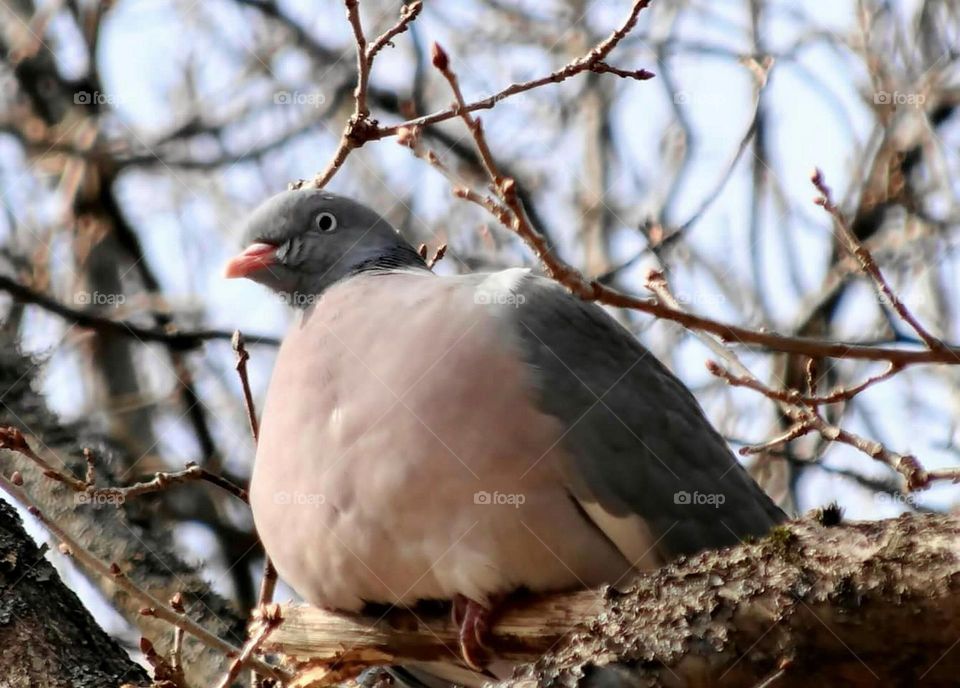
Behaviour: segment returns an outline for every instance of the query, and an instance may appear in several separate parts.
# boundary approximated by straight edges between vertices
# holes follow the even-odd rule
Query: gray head
[[[290,298],[292,304],[310,303],[309,296],[317,295],[336,282],[359,272],[414,267],[426,269],[424,261],[410,244],[404,240],[390,224],[371,209],[350,199],[320,189],[284,191],[267,200],[253,212],[244,234],[246,249],[227,263],[225,274],[228,278],[245,277],[268,287]]]

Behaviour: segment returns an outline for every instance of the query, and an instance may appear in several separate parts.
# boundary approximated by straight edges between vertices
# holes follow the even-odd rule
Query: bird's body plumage
[[[686,389],[604,311],[572,297],[552,283],[521,270],[440,278],[425,270],[362,272],[331,287],[302,315],[283,341],[265,407],[251,497],[258,530],[282,575],[309,601],[328,607],[355,611],[365,602],[412,604],[421,599],[450,599],[457,593],[479,601],[520,588],[554,591],[622,581],[632,570],[656,567],[673,555],[736,542],[738,537],[763,534],[780,513],[739,466]]]
[[[283,342],[265,406],[251,497],[258,530],[283,577],[305,598],[322,606],[351,610],[367,602],[412,604],[421,599],[451,599],[457,592],[478,601],[523,587],[541,591],[575,588],[620,580],[631,568],[626,559],[585,517],[561,477],[564,425],[535,406],[532,376],[488,303],[477,303],[477,278],[439,278],[424,270],[359,275],[333,287],[296,323]]]
[[[519,268],[486,274],[437,276],[381,216],[355,201],[316,189],[284,192],[265,202],[250,218],[246,249],[227,264],[226,276],[248,278],[264,284],[301,309],[279,351],[263,412],[250,496],[258,533],[282,577],[309,603],[352,612],[367,603],[406,605],[429,599],[465,601],[459,640],[466,667],[482,667],[482,641],[491,608],[501,596],[521,589],[550,592],[623,582],[638,570],[654,568],[676,556],[737,543],[742,537],[761,536],[786,516],[749,477],[683,384],[598,305],[579,300],[554,282]],[[464,680],[430,666],[425,672],[455,683]],[[397,679],[408,684],[424,667],[408,667]]]

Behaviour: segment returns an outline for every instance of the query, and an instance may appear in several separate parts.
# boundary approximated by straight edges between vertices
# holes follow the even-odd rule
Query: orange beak
[[[229,260],[225,267],[224,276],[229,279],[246,277],[253,272],[275,264],[275,255],[278,249],[275,245],[257,242],[250,245],[241,253]]]

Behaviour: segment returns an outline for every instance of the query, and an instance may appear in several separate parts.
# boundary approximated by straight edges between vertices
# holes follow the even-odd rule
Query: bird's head
[[[425,268],[425,263],[416,251],[386,220],[369,208],[353,200],[321,190],[286,190],[267,200],[253,212],[244,234],[246,248],[228,262],[224,272],[227,278],[245,277],[273,289],[295,305],[305,305],[335,282],[361,271],[412,267]]]

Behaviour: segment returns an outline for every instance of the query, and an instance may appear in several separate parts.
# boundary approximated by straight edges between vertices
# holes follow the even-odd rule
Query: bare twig
[[[239,330],[235,331],[231,340],[232,347],[236,355],[236,362],[235,367],[240,378],[248,421],[254,443],[258,443],[259,431],[259,426],[249,381],[247,366],[249,355],[245,347],[245,339],[242,333]]]
[[[189,688],[181,667],[174,665],[173,661],[159,654],[150,640],[145,636],[140,639],[139,648],[145,659],[151,665],[155,684],[177,688]]]
[[[174,669],[182,671],[182,652],[184,637],[184,630],[179,626],[175,626],[174,631],[174,637],[172,645],[170,663]],[[170,605],[173,610],[179,614],[185,614],[182,593],[178,592],[170,599]]]
[[[863,437],[827,422],[815,409],[802,406],[788,400],[782,407],[793,420],[796,425],[787,433],[795,437],[810,431],[816,431],[827,440],[841,442],[854,447],[876,460],[887,465],[905,477],[908,491],[927,488],[934,478],[933,474],[927,472],[914,456],[901,454],[891,451],[878,442]],[[782,390],[774,390],[753,377],[735,375],[726,370],[714,361],[707,361],[708,371],[734,386],[746,387],[759,392],[773,400],[781,402],[786,401]]]
[[[739,452],[741,455],[760,454],[777,449],[790,442],[806,435],[813,431],[814,429],[802,423],[796,423],[779,435],[759,444],[746,445],[740,448]]]
[[[184,615],[177,612],[132,582],[116,563],[106,565],[86,550],[62,528],[44,515],[25,491],[5,476],[0,473],[0,488],[20,503],[52,533],[85,568],[109,580],[143,604],[147,613],[182,628],[207,646],[231,656],[239,655],[240,649],[211,633]],[[281,682],[287,677],[282,669],[270,665],[255,657],[248,657],[243,664]]]
[[[257,629],[253,635],[244,645],[240,653],[231,664],[228,671],[218,685],[218,688],[229,688],[238,677],[243,668],[248,664],[265,640],[279,625],[282,619],[279,605],[270,605],[269,609],[261,609],[258,622]]]
[[[553,83],[559,83],[584,72],[595,71],[598,65],[603,63],[606,57],[635,26],[639,15],[649,4],[649,0],[639,0],[634,2],[624,21],[606,38],[585,55],[574,60],[563,67],[541,78],[511,84],[491,96],[465,104],[455,104],[445,109],[397,124],[379,128],[380,137],[396,135],[401,128],[410,128],[434,124],[458,117],[462,117],[463,112],[471,113],[483,109],[490,109],[506,98]],[[645,70],[637,70],[644,73],[645,78],[650,78]]]
[[[642,81],[654,78],[655,74],[645,69],[633,70],[626,70],[614,67],[604,62],[600,61],[595,64],[591,67],[591,71],[598,73],[610,73],[622,78],[628,78]]]
[[[259,437],[259,427],[255,405],[249,382],[247,367],[250,354],[246,351],[243,334],[238,329],[233,336],[232,345],[236,355],[236,367],[241,383],[246,411],[254,445],[258,445]],[[278,577],[277,572],[269,556],[265,554],[263,570],[257,608],[263,613],[268,607],[272,601]],[[251,686],[256,686],[258,678],[257,673],[253,672],[251,676]],[[237,676],[233,676],[228,682],[225,678],[225,686],[230,684]],[[256,645],[252,646],[251,653],[259,646],[259,641]],[[235,662],[234,666],[239,670],[240,665]]]
[[[427,262],[427,267],[431,269],[445,256],[447,249],[447,243],[442,243],[437,247],[432,256]]]
[[[398,35],[406,31],[409,26],[417,17],[422,9],[422,4],[421,0],[416,0],[412,3],[402,5],[400,13],[400,18],[396,23],[377,38],[369,47],[366,52],[366,59],[368,66],[372,66],[374,60],[377,54],[387,45],[392,45],[392,39]]]
[[[812,407],[848,401],[869,387],[879,382],[889,379],[902,370],[902,366],[890,364],[883,372],[867,378],[857,385],[838,388],[823,396],[805,396],[795,389],[773,389],[754,379],[750,380],[744,379],[741,385],[762,393],[770,398],[792,404],[800,404]]]
[[[34,451],[29,445],[24,435],[17,427],[0,427],[0,448],[18,452],[38,465],[46,477],[66,485],[75,492],[83,495],[87,501],[101,500],[119,505],[128,499],[151,493],[163,491],[173,485],[199,481],[209,482],[232,494],[245,502],[249,499],[246,490],[223,477],[212,473],[194,463],[188,463],[183,470],[174,472],[156,472],[152,479],[121,487],[95,487],[95,469],[92,454],[88,451],[84,452],[87,463],[86,479],[81,480],[69,473],[56,468]]]
[[[116,320],[86,311],[72,308],[5,275],[0,275],[0,290],[7,292],[19,302],[32,304],[58,316],[76,326],[138,339],[144,342],[154,342],[166,344],[173,350],[181,351],[199,348],[207,341],[218,340],[230,340],[233,332],[212,329],[196,330],[179,330],[171,328],[148,328],[123,320]],[[256,335],[250,338],[251,343],[260,345],[279,346],[279,340],[274,337]]]
[[[662,303],[658,300],[649,300],[626,294],[603,284],[598,280],[589,280],[579,271],[555,255],[545,238],[531,223],[518,198],[514,180],[501,174],[490,151],[480,122],[469,113],[476,109],[465,103],[459,89],[457,78],[450,67],[449,58],[441,47],[435,45],[432,56],[434,65],[448,81],[457,100],[451,110],[463,119],[474,139],[476,147],[500,202],[463,187],[454,187],[455,195],[484,206],[503,224],[530,246],[548,274],[580,298],[618,307],[629,308],[678,323],[689,329],[708,332],[727,342],[816,357],[888,361],[901,367],[918,363],[936,363],[960,364],[960,347],[933,347],[923,351],[887,348],[853,343],[831,342],[802,337],[790,337],[766,331],[757,331],[699,316]],[[416,137],[417,127],[424,123],[417,120],[409,122],[400,137]]]
[[[931,483],[930,476],[915,457],[892,452],[879,443],[859,436],[828,423],[816,410],[820,400],[815,397],[806,398],[812,403],[804,403],[805,397],[795,390],[775,390],[759,381],[740,361],[734,353],[720,343],[701,333],[697,333],[707,345],[740,373],[735,374],[723,368],[714,361],[707,361],[707,367],[710,372],[733,385],[747,387],[758,391],[777,403],[792,422],[787,431],[760,446],[771,448],[814,431],[829,441],[839,441],[855,447],[875,459],[888,465],[904,477],[910,490],[925,488]],[[653,270],[647,279],[647,286],[655,292],[661,300],[675,308],[679,306],[670,293],[664,274]],[[881,375],[857,386],[863,388],[888,375]],[[745,447],[743,453],[751,453],[753,448]],[[844,391],[835,394],[841,396],[850,392]]]
[[[838,233],[849,252],[858,260],[863,270],[873,281],[881,298],[891,305],[900,317],[910,325],[924,343],[932,350],[943,350],[947,347],[942,341],[928,332],[893,291],[870,252],[855,234],[851,230],[846,219],[832,200],[830,190],[826,185],[822,172],[817,168],[812,176],[811,181],[822,196],[816,199],[816,203],[824,208],[832,217]]]
[[[422,8],[420,0],[402,7],[400,19],[368,47],[360,19],[358,0],[345,0],[347,16],[353,32],[356,47],[357,81],[354,93],[354,111],[346,124],[339,143],[329,163],[309,184],[315,188],[323,188],[338,171],[352,151],[370,141],[379,139],[383,136],[376,120],[371,119],[367,98],[369,77],[375,57],[393,38],[406,30],[419,14]],[[302,181],[292,186],[299,188],[306,182]]]
[[[368,116],[367,93],[370,69],[375,56],[390,39],[406,29],[419,12],[419,8],[403,12],[397,24],[376,40],[368,50],[359,16],[357,0],[345,0],[348,19],[352,28],[356,45],[358,76],[355,92],[355,110],[346,125],[339,144],[328,165],[309,182],[315,189],[324,187],[341,167],[351,151],[371,141],[397,135],[401,130],[441,122],[476,110],[492,108],[499,100],[552,83],[558,83],[581,73],[594,71],[609,72],[638,79],[647,79],[654,76],[645,70],[627,71],[614,69],[603,61],[607,56],[634,27],[640,12],[648,6],[650,0],[636,0],[623,23],[585,55],[544,77],[521,83],[514,83],[492,96],[469,104],[461,103],[441,111],[394,125],[382,127]],[[307,182],[302,181],[293,185],[298,189]]]
[[[356,46],[357,78],[357,84],[354,92],[355,104],[355,115],[360,118],[364,118],[370,115],[366,100],[370,64],[366,49],[366,41],[363,31],[359,14],[359,0],[345,0],[347,16],[352,29]]]

